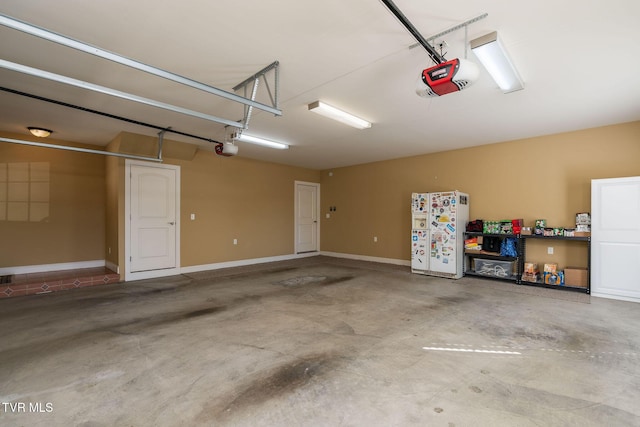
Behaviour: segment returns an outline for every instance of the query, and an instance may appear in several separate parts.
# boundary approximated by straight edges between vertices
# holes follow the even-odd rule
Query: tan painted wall
[[[181,166],[181,266],[185,267],[218,263],[228,261],[293,254],[294,248],[294,181],[320,182],[320,172],[312,170],[235,157],[226,158],[215,155],[212,151],[196,150],[193,145],[168,140],[164,141],[163,152],[164,163]],[[110,150],[149,156],[156,156],[157,139],[129,133],[123,133],[110,144]],[[107,172],[117,176],[117,183],[113,182],[110,187],[118,189],[118,196],[109,191],[110,206],[109,213],[117,212],[120,219],[124,218],[124,160],[118,159]],[[118,242],[118,264],[124,272],[124,221],[109,221],[107,242]],[[197,215],[195,221],[190,220],[190,213]],[[233,239],[238,239],[238,245],[233,245]]]
[[[546,218],[550,225],[572,226],[575,212],[590,211],[590,179],[640,175],[640,121],[626,124],[350,167],[321,172],[240,158],[221,158],[208,151],[195,151],[184,144],[167,141],[166,163],[181,165],[182,266],[203,265],[227,261],[292,254],[294,244],[294,181],[322,182],[321,250],[404,260],[409,260],[410,192],[458,189],[471,194],[471,217],[487,219],[523,218],[528,226],[537,218]],[[122,266],[124,255],[124,160],[93,155],[4,144],[0,145],[0,163],[19,162],[49,162],[51,166],[51,220],[42,223],[0,221],[0,233],[4,241],[0,248],[0,267],[105,259]],[[580,246],[555,243],[556,256],[546,256],[546,242],[529,244],[529,260],[586,266],[586,251]],[[137,150],[138,154],[155,155],[155,138],[123,133],[111,143],[110,149]],[[25,139],[25,135],[3,133],[4,137]],[[338,208],[327,220],[330,205]],[[196,221],[188,220],[191,213],[196,213]],[[239,245],[231,244],[235,237]]]
[[[48,206],[49,212],[48,218],[42,221],[0,219],[0,267],[9,267],[98,260],[104,259],[105,226],[105,157],[97,155],[25,146],[6,143],[0,143],[0,164],[24,164],[29,163],[48,164],[49,172]],[[44,140],[22,134],[0,133],[5,138],[28,140],[39,142]],[[63,145],[72,145],[49,137],[45,142]],[[42,200],[47,198],[46,185],[38,198]]]
[[[457,189],[469,193],[471,217],[492,220],[523,218],[526,225],[533,225],[534,219],[545,218],[550,226],[572,227],[575,223],[574,213],[590,211],[590,179],[640,175],[640,121],[624,124],[535,138],[323,171],[322,176],[322,249],[326,251],[405,260],[410,260],[410,197],[412,192],[427,192]],[[587,266],[586,246],[575,242],[564,243],[557,241],[551,243],[528,240],[528,262],[558,262],[562,268],[568,265]],[[554,255],[546,255],[548,245],[554,246]],[[329,206],[336,206],[336,212],[329,212]],[[373,236],[378,236],[378,243],[373,242]]]
[[[222,158],[209,151],[199,151],[192,145],[166,140],[163,152],[166,163],[181,166],[181,266],[203,265],[221,262],[291,254],[294,250],[294,181],[319,182],[321,172],[240,158]],[[0,267],[10,267],[104,259],[124,269],[124,159],[2,143],[0,147],[0,164],[15,162],[48,162],[51,166],[51,217],[47,223],[0,221],[0,234],[4,241],[0,248]],[[157,139],[123,132],[108,145],[108,150],[156,156]],[[24,135],[4,134],[6,138],[29,139]],[[52,143],[74,145],[63,141],[47,140]],[[191,213],[196,213],[196,221],[188,220]],[[238,240],[238,245],[232,244],[234,238]]]
[[[182,223],[182,266],[199,265],[234,260],[247,259],[292,254],[294,250],[294,181],[320,182],[320,172],[316,171],[239,158],[222,158],[210,152],[199,151],[192,162],[176,161],[181,167],[182,189],[181,211]],[[189,220],[190,213],[195,213],[196,221]],[[238,239],[238,244],[233,246],[233,239]]]

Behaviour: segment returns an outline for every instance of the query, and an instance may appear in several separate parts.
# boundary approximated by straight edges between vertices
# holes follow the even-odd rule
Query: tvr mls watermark
[[[53,403],[49,402],[1,402],[2,409],[6,413],[49,413],[53,412]]]

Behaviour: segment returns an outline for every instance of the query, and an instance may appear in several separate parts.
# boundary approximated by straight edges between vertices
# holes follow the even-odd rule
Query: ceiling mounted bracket
[[[441,32],[433,35],[427,39],[427,42],[431,42],[438,38],[463,28],[467,28],[468,26],[485,18],[490,15],[487,12],[470,19]],[[418,46],[418,43],[415,43],[408,47],[411,49]]]
[[[472,24],[488,17],[488,13],[484,13],[474,18],[468,20],[460,24],[454,26],[437,34],[433,35],[426,39],[426,42],[430,44],[438,38],[463,28],[465,29],[465,58],[466,58],[468,43],[467,39],[468,39],[467,33],[468,25]],[[419,46],[421,43],[416,43],[409,46],[409,50]]]
[[[158,150],[157,159],[161,161],[162,161],[162,157],[163,141],[165,132],[171,129],[171,126],[167,128],[162,130],[158,133]]]
[[[272,105],[276,109],[280,110],[279,103],[279,61],[275,61],[250,77],[233,87],[233,91],[235,92],[242,88],[244,89],[244,98],[250,99],[250,100],[255,102],[256,92],[256,88],[253,89],[251,98],[247,98],[247,88],[252,84],[256,85],[261,77],[264,81],[266,90]],[[272,94],[267,76],[273,69],[274,94]],[[250,105],[246,105],[245,110],[252,106]]]
[[[71,48],[154,75],[236,102],[246,105],[250,105],[262,110],[270,112],[276,115],[282,115],[282,111],[275,107],[252,101],[235,94],[182,76],[156,67],[151,66],[129,58],[71,38],[16,19],[0,13],[0,25],[20,31]]]

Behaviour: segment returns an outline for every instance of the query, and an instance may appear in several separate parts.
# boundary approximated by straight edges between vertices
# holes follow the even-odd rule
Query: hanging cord
[[[51,103],[62,106],[79,110],[129,123],[155,129],[157,130],[174,133],[180,135],[217,144],[221,144],[221,142],[212,139],[191,134],[175,130],[165,127],[155,125],[135,120],[112,114],[103,112],[48,98],[4,87],[0,87],[0,90],[34,99]]]

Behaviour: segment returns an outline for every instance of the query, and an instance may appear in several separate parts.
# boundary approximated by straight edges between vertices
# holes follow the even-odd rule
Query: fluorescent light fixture
[[[47,129],[35,127],[28,127],[27,129],[29,130],[31,134],[37,137],[44,138],[48,137],[54,131]]]
[[[496,31],[470,41],[470,46],[473,52],[489,73],[504,93],[507,93],[523,89],[524,84],[508,54],[500,40]]]
[[[272,148],[281,149],[288,149],[289,145],[283,143],[270,140],[254,136],[249,135],[242,133],[240,134],[236,133],[232,136],[234,140],[260,145]]]
[[[367,121],[329,105],[320,101],[316,101],[308,105],[309,110],[324,116],[338,121],[353,127],[360,129],[371,128],[371,123]]]

